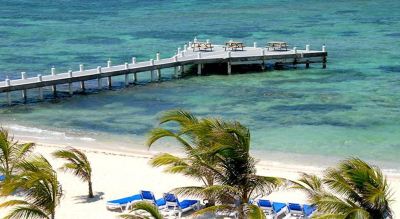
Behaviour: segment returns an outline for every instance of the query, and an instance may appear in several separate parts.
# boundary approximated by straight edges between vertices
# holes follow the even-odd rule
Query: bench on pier
[[[194,42],[191,46],[194,52],[197,48],[197,50],[202,51],[213,51],[213,47],[214,48],[211,43],[207,42]]]
[[[287,51],[288,49],[288,44],[285,42],[274,41],[272,42],[268,42],[266,47],[269,52],[270,49],[277,50],[283,50]]]
[[[236,51],[239,49],[241,49],[243,51],[245,46],[244,45],[242,42],[238,42],[230,41],[228,42],[226,42],[224,48],[226,52],[227,48],[229,51],[229,49],[233,51],[233,50]]]

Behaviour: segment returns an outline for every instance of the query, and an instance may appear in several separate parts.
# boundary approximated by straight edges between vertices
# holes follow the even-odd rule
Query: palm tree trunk
[[[92,187],[92,183],[90,180],[88,183],[89,190],[89,194],[88,197],[91,198],[93,198],[94,197]]]

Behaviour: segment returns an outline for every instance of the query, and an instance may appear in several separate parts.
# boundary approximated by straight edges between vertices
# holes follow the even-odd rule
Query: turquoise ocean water
[[[287,0],[255,1],[206,1],[202,0],[160,1],[149,0],[135,1],[78,1],[74,0],[56,1],[2,1],[0,9],[0,79],[20,77],[20,71],[26,71],[30,77],[39,74],[49,74],[53,65],[59,72],[77,68],[83,62],[87,68],[105,64],[109,58],[115,63],[123,63],[135,56],[140,60],[149,60],[158,50],[163,58],[174,54],[177,48],[196,36],[200,39],[209,39],[214,43],[222,43],[230,39],[240,40],[251,46],[255,40],[260,46],[271,40],[283,40],[301,49],[308,43],[312,49],[319,49],[325,43],[329,53],[327,69],[321,69],[320,63],[307,69],[258,72],[228,76],[216,75],[170,80],[172,75],[166,72],[163,83],[145,84],[148,79],[144,74],[139,76],[142,85],[122,89],[123,78],[114,79],[114,91],[103,91],[89,90],[88,94],[84,94],[52,100],[48,91],[48,100],[40,103],[35,102],[36,91],[29,91],[30,103],[5,107],[5,96],[1,94],[0,121],[4,124],[12,124],[12,129],[40,135],[54,134],[54,138],[60,141],[77,136],[89,142],[106,140],[122,147],[135,147],[125,142],[142,143],[147,132],[156,125],[156,119],[162,111],[177,108],[189,110],[201,116],[218,116],[226,119],[239,120],[251,128],[254,152],[261,158],[293,160],[297,157],[307,160],[318,156],[320,161],[355,156],[385,164],[389,168],[400,169],[400,1],[302,1]],[[19,92],[13,94],[13,99],[21,99]],[[89,82],[88,87],[96,87],[94,82]]]

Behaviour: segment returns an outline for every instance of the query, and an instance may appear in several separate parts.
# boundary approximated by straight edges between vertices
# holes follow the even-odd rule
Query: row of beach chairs
[[[274,218],[311,218],[311,217],[316,211],[316,207],[311,205],[294,203],[293,203],[271,202],[270,200],[260,199],[256,201],[256,203],[264,212],[267,216]]]
[[[125,211],[129,211],[134,203],[141,201],[145,201],[149,202],[153,204],[160,210],[162,214],[169,215],[169,216],[174,215],[178,217],[176,218],[181,218],[182,214],[192,210],[197,211],[200,207],[200,201],[196,200],[186,199],[179,202],[178,197],[171,193],[165,193],[162,198],[156,199],[153,193],[154,192],[142,190],[139,193],[131,196],[119,199],[107,201],[106,205],[109,210],[113,210],[117,209],[121,210],[121,212]]]

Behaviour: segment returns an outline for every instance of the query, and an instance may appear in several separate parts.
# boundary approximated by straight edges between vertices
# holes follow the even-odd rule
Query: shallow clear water
[[[116,141],[124,140],[142,142],[147,131],[155,126],[157,116],[164,110],[179,108],[190,110],[201,116],[210,115],[243,122],[251,128],[254,151],[265,154],[277,152],[340,158],[351,156],[358,156],[370,160],[389,163],[397,169],[400,163],[400,1],[337,1],[333,4],[322,1],[164,1],[71,1],[17,1],[2,3],[0,10],[0,81],[6,77],[19,78],[21,71],[26,71],[28,75],[49,74],[51,66],[55,66],[59,72],[77,68],[81,62],[88,67],[104,65],[110,57],[114,63],[123,63],[135,55],[140,60],[152,59],[158,50],[163,58],[172,55],[177,48],[193,38],[208,39],[215,43],[222,43],[230,39],[240,40],[251,46],[254,41],[261,45],[270,40],[283,40],[302,49],[306,43],[317,49],[326,43],[329,53],[327,69],[321,69],[320,64],[313,65],[311,69],[258,72],[230,76],[218,75],[169,80],[171,74],[164,74],[165,82],[157,84],[150,84],[122,89],[122,78],[116,79],[114,91],[92,91],[88,94],[37,103],[0,108],[0,118],[3,124],[12,123],[22,125],[13,127],[19,129],[24,126],[98,138],[112,138]],[[32,103],[35,99],[36,91],[29,91]],[[144,83],[149,79],[143,74],[138,77]],[[12,94],[14,99],[20,99],[20,92]],[[0,101],[4,104],[5,97],[1,94]]]

